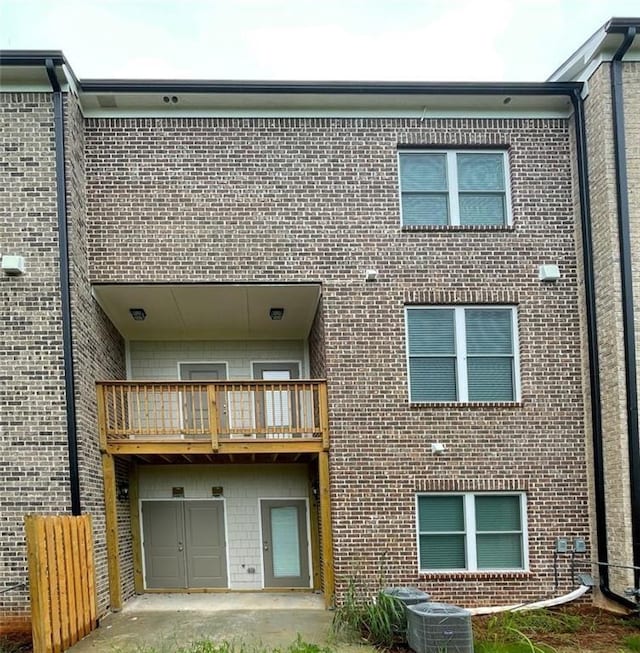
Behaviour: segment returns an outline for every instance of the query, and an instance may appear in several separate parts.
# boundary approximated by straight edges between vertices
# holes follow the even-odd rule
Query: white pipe
[[[582,585],[575,590],[565,595],[532,603],[522,603],[505,606],[481,607],[468,609],[472,616],[490,614],[508,611],[514,612],[519,611],[523,611],[551,607],[569,602],[579,598],[589,591],[590,586]]]

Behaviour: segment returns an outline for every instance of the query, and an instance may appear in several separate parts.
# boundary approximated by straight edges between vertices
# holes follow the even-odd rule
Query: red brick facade
[[[569,131],[568,120],[248,119],[86,119],[85,124],[89,280],[93,282],[318,282],[322,284],[322,337],[330,400],[333,530],[338,594],[352,574],[371,587],[378,583],[419,585],[440,599],[468,604],[537,598],[554,591],[553,550],[555,537],[588,536],[585,453]],[[408,405],[403,306],[413,304],[510,304],[518,307],[522,401],[514,405]],[[417,574],[415,492],[441,489],[474,491],[510,489],[527,492],[530,571],[516,574]],[[400,229],[397,159],[398,147],[508,147],[514,221],[508,229]],[[558,263],[563,277],[555,284],[543,284],[536,278],[539,264]],[[567,556],[561,558],[560,591],[571,587]],[[444,456],[433,457],[430,444],[437,440],[447,445]],[[378,282],[364,282],[365,269],[379,269]]]

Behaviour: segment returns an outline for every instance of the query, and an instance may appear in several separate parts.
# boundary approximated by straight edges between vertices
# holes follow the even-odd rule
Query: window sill
[[[489,571],[446,571],[440,572],[435,570],[431,571],[419,571],[419,579],[456,580],[462,580],[466,581],[473,580],[483,581],[490,580],[507,580],[511,579],[516,580],[524,580],[529,579],[535,575],[531,571],[521,570]]]
[[[409,408],[414,409],[439,408],[477,409],[480,408],[521,408],[525,404],[521,401],[509,402],[510,401],[490,402],[451,402],[409,402]]]
[[[418,232],[512,232],[516,230],[513,225],[403,225],[400,230],[407,233]]]

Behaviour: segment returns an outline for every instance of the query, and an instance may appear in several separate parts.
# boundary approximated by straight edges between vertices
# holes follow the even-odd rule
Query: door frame
[[[181,375],[181,366],[186,365],[209,365],[224,366],[225,374],[225,380],[229,380],[229,365],[228,361],[196,360],[190,360],[186,361],[182,360],[177,360],[177,379],[180,381],[188,381],[188,379],[183,379]],[[179,409],[180,429],[183,431],[185,427],[185,417],[183,405],[183,394],[181,390],[179,393]],[[185,439],[184,431],[180,438]]]
[[[250,360],[251,376],[252,380],[263,380],[256,376],[256,366],[280,366],[289,368],[296,365],[298,376],[289,378],[292,381],[298,381],[303,377],[302,373],[303,367],[303,361],[294,359],[290,360]],[[265,400],[264,396],[259,396],[257,392],[254,401],[254,420],[257,426],[259,416],[264,416],[264,412],[265,408],[264,404]],[[296,421],[296,415],[295,413],[292,414],[294,425]],[[294,393],[293,398],[296,404],[298,399]]]
[[[258,516],[260,540],[259,539],[262,589],[272,589],[265,586],[264,548],[263,546],[264,540],[262,524],[262,501],[303,501],[305,504],[305,511],[306,515],[305,524],[307,536],[307,552],[309,575],[309,585],[293,589],[313,589],[313,575],[314,573],[310,521],[309,496],[301,497],[293,496],[285,497],[277,496],[273,497],[267,496],[260,496],[258,499]],[[289,588],[284,587],[282,588],[276,588],[285,591]]]
[[[153,497],[138,498],[138,509],[140,517],[139,522],[139,530],[140,554],[142,566],[142,585],[144,592],[156,592],[160,590],[153,588],[147,588],[146,579],[146,566],[144,546],[144,533],[142,513],[142,506],[144,502],[172,502],[199,501],[219,501],[223,502],[223,518],[225,545],[225,561],[227,574],[227,583],[225,587],[215,588],[209,589],[222,591],[230,589],[231,580],[229,570],[229,551],[227,511],[226,499],[223,495],[222,497],[185,497],[173,498],[161,497],[157,498]],[[185,593],[191,590],[189,588],[184,588]],[[172,593],[180,590],[171,589]],[[200,591],[204,588],[196,588]]]

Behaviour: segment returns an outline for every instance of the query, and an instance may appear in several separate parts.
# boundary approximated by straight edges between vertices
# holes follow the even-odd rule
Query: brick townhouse
[[[379,584],[419,586],[438,599],[474,606],[545,597],[573,589],[570,561],[575,539],[587,547],[576,559],[584,571],[607,545],[611,562],[638,563],[615,520],[628,523],[631,505],[618,506],[614,493],[621,476],[611,459],[599,455],[603,438],[619,455],[623,431],[594,428],[594,374],[602,390],[601,425],[622,359],[601,345],[622,333],[617,306],[605,311],[620,299],[610,258],[612,218],[604,202],[611,202],[608,159],[600,161],[600,142],[612,141],[604,89],[571,68],[546,83],[472,84],[77,80],[61,52],[13,52],[0,55],[1,237],[3,323],[0,417],[2,452],[0,587],[11,588],[27,578],[22,517],[29,513],[91,513],[94,521],[99,613],[118,608],[133,594],[149,591],[304,589],[322,591],[327,605],[339,601],[350,578],[373,591]],[[606,47],[588,74],[603,80],[626,20],[601,34]],[[19,588],[1,595],[4,616],[28,611],[26,590]],[[624,62],[625,88],[639,92],[638,65]],[[557,537],[569,540],[569,553],[555,554]],[[623,594],[604,575],[604,594]],[[624,406],[612,398],[619,426]]]

